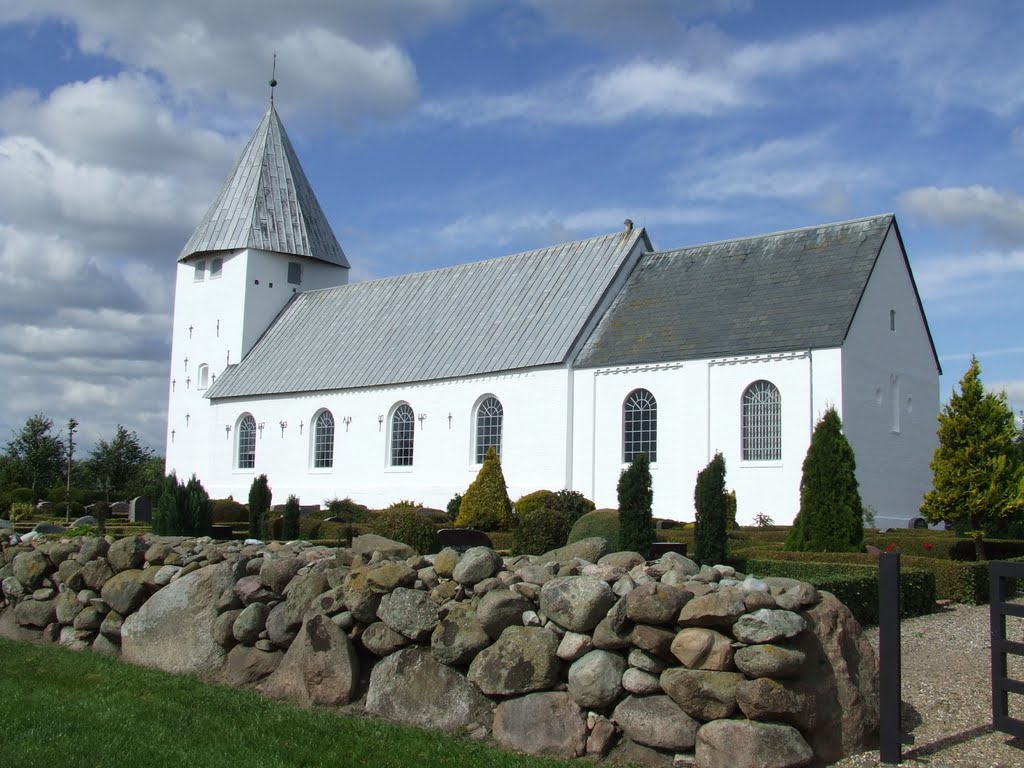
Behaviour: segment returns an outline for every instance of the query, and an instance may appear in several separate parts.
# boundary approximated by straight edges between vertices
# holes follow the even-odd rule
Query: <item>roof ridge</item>
[[[790,234],[795,234],[800,232],[860,223],[888,217],[895,217],[894,212],[889,212],[845,220],[838,221],[822,224],[805,226],[752,235],[724,239],[715,241],[711,241],[674,248],[650,251],[647,256],[674,253],[724,244],[772,237]]]

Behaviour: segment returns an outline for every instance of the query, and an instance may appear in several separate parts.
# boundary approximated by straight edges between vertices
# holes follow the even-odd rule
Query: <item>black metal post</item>
[[[900,556],[898,552],[880,554],[879,603],[880,712],[880,758],[882,763],[897,764],[902,761],[901,693],[900,577]]]

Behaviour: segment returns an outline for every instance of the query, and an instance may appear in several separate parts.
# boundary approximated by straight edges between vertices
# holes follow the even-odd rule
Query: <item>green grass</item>
[[[440,768],[470,765],[481,768],[565,768],[571,762],[526,757],[465,739],[401,726],[370,718],[342,716],[328,710],[305,710],[244,691],[205,684],[196,679],[131,666],[112,659],[53,646],[0,640],[0,751],[9,765],[20,768],[156,766],[223,767],[350,766],[381,768]]]

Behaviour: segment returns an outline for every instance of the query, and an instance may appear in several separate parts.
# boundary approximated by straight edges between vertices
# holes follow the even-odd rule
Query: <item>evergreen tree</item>
[[[853,450],[843,434],[841,420],[835,408],[829,408],[816,426],[803,465],[800,493],[800,510],[785,544],[785,550],[831,552],[858,551],[863,550],[863,506],[855,473],[855,459]]]
[[[703,470],[698,473],[694,493],[696,514],[695,537],[695,560],[700,564],[714,565],[724,563],[727,556],[728,500],[725,485],[726,466],[724,458],[721,453],[716,453],[714,457]]]
[[[285,540],[291,541],[299,538],[300,501],[298,497],[293,494],[288,496],[285,507],[283,516],[282,535]]]
[[[617,487],[617,493],[620,516],[620,548],[624,551],[635,551],[646,557],[650,556],[651,545],[655,539],[655,532],[652,513],[653,493],[649,456],[645,451],[637,456],[621,474]]]
[[[184,521],[185,497],[185,487],[177,478],[176,473],[172,471],[165,478],[153,517],[152,529],[156,535],[185,535],[188,530]]]
[[[6,454],[9,460],[16,465],[23,480],[33,492],[33,501],[60,480],[66,456],[66,447],[59,435],[52,435],[53,421],[42,414],[36,414],[28,419],[20,431],[13,434],[12,440],[7,443]]]
[[[272,496],[272,491],[269,486],[266,474],[261,474],[252,481],[248,497],[249,517],[249,534],[250,538],[265,540],[268,536],[267,516],[271,506]]]
[[[212,503],[207,492],[194,473],[185,487],[184,502],[184,509],[181,516],[183,522],[187,529],[187,535],[204,536],[210,534],[212,523]]]
[[[455,525],[483,530],[509,530],[515,525],[511,501],[507,492],[507,486],[496,451],[492,446],[488,451],[476,479],[470,485],[462,499]]]
[[[931,463],[934,476],[932,491],[926,492],[921,510],[925,519],[932,523],[943,521],[965,525],[971,530],[980,532],[975,536],[978,560],[985,559],[980,531],[1024,511],[1024,466],[1016,440],[1019,436],[1004,393],[986,393],[980,378],[980,365],[974,357],[960,384],[960,392],[954,392],[938,417],[938,445]]]

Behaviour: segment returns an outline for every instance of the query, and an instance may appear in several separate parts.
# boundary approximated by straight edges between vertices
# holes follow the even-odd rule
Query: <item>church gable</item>
[[[893,216],[887,215],[643,255],[626,285],[577,358],[578,367],[641,364],[841,346]]]
[[[613,285],[631,267],[637,254],[648,247],[643,229],[637,229],[476,263],[298,294],[241,363],[226,370],[207,393],[210,399],[284,393],[326,391],[454,378],[564,363]]]

